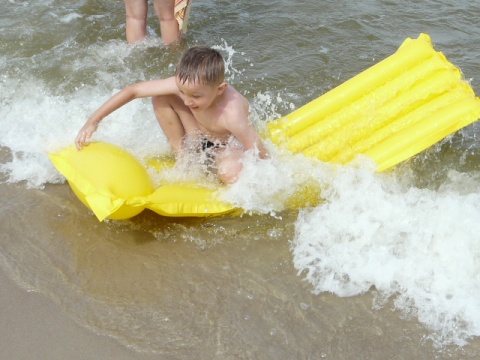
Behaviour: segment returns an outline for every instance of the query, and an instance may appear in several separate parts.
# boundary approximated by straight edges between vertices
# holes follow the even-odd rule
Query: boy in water
[[[156,118],[177,156],[181,154],[183,142],[186,136],[201,139],[203,149],[212,148],[219,179],[226,184],[235,183],[242,168],[242,158],[247,150],[256,149],[261,159],[268,158],[268,153],[258,133],[249,120],[249,101],[224,81],[225,67],[221,54],[216,50],[202,46],[195,46],[185,51],[176,69],[175,76],[164,79],[145,81],[128,86],[113,96],[91,115],[76,137],[75,144],[80,151],[96,130],[101,120],[125,104],[136,98],[152,97],[152,102]]]

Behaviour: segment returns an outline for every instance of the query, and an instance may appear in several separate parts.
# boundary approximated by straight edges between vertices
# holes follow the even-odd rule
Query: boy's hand
[[[87,140],[91,138],[92,134],[96,131],[98,126],[98,122],[92,122],[89,120],[82,128],[79,132],[75,140],[75,144],[78,150],[82,150],[83,146],[89,145],[88,144]]]

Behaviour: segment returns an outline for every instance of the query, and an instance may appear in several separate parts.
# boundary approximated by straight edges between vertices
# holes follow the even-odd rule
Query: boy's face
[[[193,111],[199,111],[204,110],[210,107],[214,102],[217,97],[222,94],[226,86],[226,83],[222,83],[216,86],[211,86],[202,84],[198,82],[194,83],[189,82],[181,83],[177,77],[176,82],[178,88],[180,92],[180,96],[185,105]]]

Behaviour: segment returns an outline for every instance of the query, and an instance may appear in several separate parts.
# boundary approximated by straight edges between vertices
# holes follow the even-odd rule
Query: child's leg
[[[238,180],[238,177],[243,167],[242,160],[244,153],[242,147],[232,147],[228,146],[218,152],[216,158],[216,162],[218,170],[218,177],[220,181],[226,184],[232,184]]]
[[[174,16],[175,0],[155,0],[154,5],[155,11],[159,20],[160,24],[161,37],[165,44],[168,45],[177,42],[180,38],[180,32],[178,23]]]
[[[127,42],[131,44],[135,43],[144,39],[146,35],[147,16],[148,8],[148,4],[147,0],[125,0],[126,18],[126,34]]]
[[[152,97],[152,102],[157,120],[176,154],[180,152],[184,136],[189,133],[198,132],[198,127],[195,118],[188,107],[184,105],[183,101],[179,97],[172,95],[168,96],[160,96]]]

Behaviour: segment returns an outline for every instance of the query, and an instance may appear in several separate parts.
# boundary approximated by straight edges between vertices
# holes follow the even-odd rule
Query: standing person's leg
[[[178,23],[174,16],[175,0],[154,0],[154,5],[155,11],[160,23],[161,36],[164,43],[168,45],[174,43],[178,42],[180,38],[180,34],[179,27]]]
[[[147,0],[125,0],[126,18],[126,36],[128,44],[132,44],[142,40],[146,37],[147,18],[148,8],[148,4]]]

